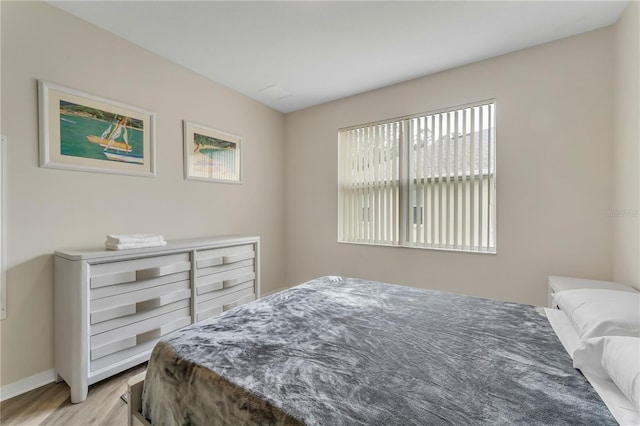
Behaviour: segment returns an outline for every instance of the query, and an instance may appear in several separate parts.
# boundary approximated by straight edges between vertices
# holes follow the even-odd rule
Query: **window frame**
[[[485,254],[497,254],[498,237],[497,228],[497,127],[497,103],[495,97],[466,104],[357,125],[338,129],[338,243],[398,247]],[[399,174],[394,183],[398,187],[397,202],[397,216],[393,225],[399,231],[395,242],[365,241],[357,241],[353,238],[345,238],[344,225],[343,197],[344,187],[341,172],[343,166],[341,134],[358,129],[362,130],[382,125],[392,125],[398,123],[402,134],[398,149]],[[486,173],[482,168],[486,163],[479,163],[479,170],[465,170],[461,175],[447,176],[428,176],[424,173],[420,183],[409,175],[410,155],[406,153],[412,148],[409,135],[410,121],[437,115],[454,113],[488,105],[490,111],[487,128],[481,122],[475,134],[487,131],[487,165]],[[479,182],[481,188],[486,180],[488,190],[486,203],[487,219],[486,246],[482,246],[462,243],[461,245],[440,242],[429,245],[420,245],[410,238],[410,234],[416,226],[416,219],[425,222],[429,221],[426,203],[419,205],[411,200],[410,193],[416,185],[439,180],[438,190],[444,185],[455,184],[455,180]],[[377,188],[385,184],[379,181],[371,181],[370,188]],[[482,145],[477,150],[477,159],[483,161]],[[456,229],[456,225],[448,225],[453,215],[447,214],[446,219],[447,226]],[[474,133],[463,134],[463,138],[475,138]],[[424,212],[416,217],[416,211],[419,206]],[[460,161],[466,161],[471,158],[470,154]],[[479,223],[485,225],[480,214]],[[467,233],[460,238],[465,241]],[[428,233],[424,229],[424,239]],[[478,198],[479,205],[484,201]],[[372,208],[364,205],[362,215],[365,208]],[[439,150],[445,145],[441,143]],[[447,142],[450,148],[452,142]],[[447,198],[447,203],[452,202]],[[478,235],[482,235],[479,230]]]

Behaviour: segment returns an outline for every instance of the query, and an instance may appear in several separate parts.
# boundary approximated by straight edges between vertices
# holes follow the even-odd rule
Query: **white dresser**
[[[58,379],[66,381],[71,389],[71,402],[76,403],[86,400],[88,386],[147,360],[154,345],[162,336],[194,322],[198,322],[260,297],[259,260],[259,237],[220,237],[173,241],[162,247],[114,251],[102,249],[55,251],[54,317],[55,321],[55,368]]]

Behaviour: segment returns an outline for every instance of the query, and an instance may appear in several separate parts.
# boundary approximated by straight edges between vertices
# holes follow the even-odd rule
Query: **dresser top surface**
[[[54,255],[69,260],[78,260],[115,259],[141,255],[170,253],[183,250],[202,249],[212,248],[243,244],[255,243],[259,242],[260,237],[256,236],[219,236],[217,237],[208,237],[187,239],[171,240],[167,240],[167,244],[163,246],[141,248],[137,249],[108,250],[103,247],[95,247],[64,250],[55,250]]]

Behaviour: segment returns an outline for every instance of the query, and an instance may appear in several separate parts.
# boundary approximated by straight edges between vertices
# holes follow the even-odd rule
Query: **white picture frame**
[[[86,93],[39,79],[38,84],[39,114],[39,145],[40,167],[102,173],[152,177],[156,177],[155,160],[155,114],[144,109]]]
[[[184,176],[186,180],[241,184],[242,180],[242,140],[240,136],[184,120],[183,124],[184,136]]]

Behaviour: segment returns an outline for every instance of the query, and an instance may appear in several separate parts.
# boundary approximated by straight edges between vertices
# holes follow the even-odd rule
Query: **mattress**
[[[541,309],[531,306],[342,277],[323,277],[231,310],[220,316],[183,329],[160,341],[154,349],[147,370],[142,403],[144,415],[155,425],[172,424],[331,425],[520,424],[618,424],[587,380],[576,370]]]

